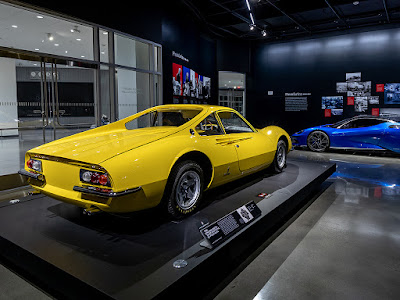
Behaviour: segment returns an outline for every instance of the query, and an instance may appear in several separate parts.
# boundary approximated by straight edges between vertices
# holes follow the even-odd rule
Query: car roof
[[[359,119],[374,119],[384,121],[392,121],[399,122],[400,120],[400,116],[396,115],[391,115],[381,114],[380,116],[366,115],[361,115],[355,116],[346,120],[351,121]]]
[[[235,111],[234,109],[227,107],[215,105],[205,104],[164,104],[166,105],[161,105],[153,107],[151,108],[160,109],[198,109],[207,110],[211,112],[217,111],[220,110],[224,110]]]

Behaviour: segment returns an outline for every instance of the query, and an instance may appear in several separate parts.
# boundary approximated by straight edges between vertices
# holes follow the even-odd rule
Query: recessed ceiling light
[[[66,53],[68,53],[67,49],[65,52]]]
[[[74,31],[74,29],[71,29],[70,32],[73,33]]]
[[[40,49],[39,48],[35,48],[35,51],[39,51]]]
[[[32,64],[35,66],[38,66],[38,64],[36,63]]]
[[[353,5],[359,5],[360,2],[359,1],[355,1],[354,0]]]
[[[81,58],[85,58],[84,54],[83,56],[82,54]]]
[[[254,26],[252,23],[251,25],[248,26],[250,26],[250,30],[253,31],[255,27]]]
[[[106,53],[104,51],[100,53],[104,55]]]
[[[57,47],[60,45],[56,43],[56,44],[53,45]]]
[[[107,32],[103,32],[104,35],[107,35],[109,33]]]
[[[44,17],[39,15],[35,17],[39,18],[37,19],[43,19]]]
[[[262,32],[262,36],[265,37],[267,36],[267,33],[264,29]]]
[[[13,25],[10,27],[14,28],[18,28],[18,26],[17,25]]]
[[[81,39],[79,38],[75,39],[78,41],[81,41]]]

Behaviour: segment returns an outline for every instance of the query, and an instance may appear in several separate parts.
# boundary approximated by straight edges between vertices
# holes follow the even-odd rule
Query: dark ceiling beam
[[[298,26],[309,33],[311,33],[311,31],[305,27],[296,20],[281,9],[273,3],[272,2],[268,0],[263,0],[272,6],[280,12],[287,17]]]
[[[350,25],[343,19],[341,17],[336,10],[329,2],[328,0],[325,0],[325,2],[333,12],[339,20],[343,22],[349,29],[350,27]],[[382,0],[384,1],[386,0]]]
[[[390,23],[390,19],[389,14],[387,7],[386,0],[381,0],[383,1],[383,5],[385,10],[388,23]]]
[[[189,1],[183,0],[182,1],[182,3],[188,7],[197,17],[199,19],[207,26],[208,26],[209,30],[213,32],[215,34],[221,36],[221,34],[219,34],[212,29],[214,29],[219,30],[234,36],[236,37],[240,37],[237,34],[227,29],[219,27],[213,24],[208,22],[203,16],[200,12],[195,6],[194,4]]]

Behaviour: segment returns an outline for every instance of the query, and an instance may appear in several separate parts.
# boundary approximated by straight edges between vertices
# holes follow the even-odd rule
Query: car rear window
[[[129,130],[152,127],[168,126],[177,127],[181,126],[196,116],[196,115],[202,111],[199,109],[178,109],[174,110],[155,110],[141,116],[130,121],[125,123],[125,127]]]

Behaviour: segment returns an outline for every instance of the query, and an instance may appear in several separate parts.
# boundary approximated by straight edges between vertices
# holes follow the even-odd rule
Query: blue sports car
[[[309,128],[298,132],[292,135],[292,142],[294,147],[308,147],[311,151],[322,152],[329,148],[340,149],[387,150],[400,153],[400,123],[398,118],[367,116],[357,116],[352,118],[346,119],[334,124],[325,125]]]

